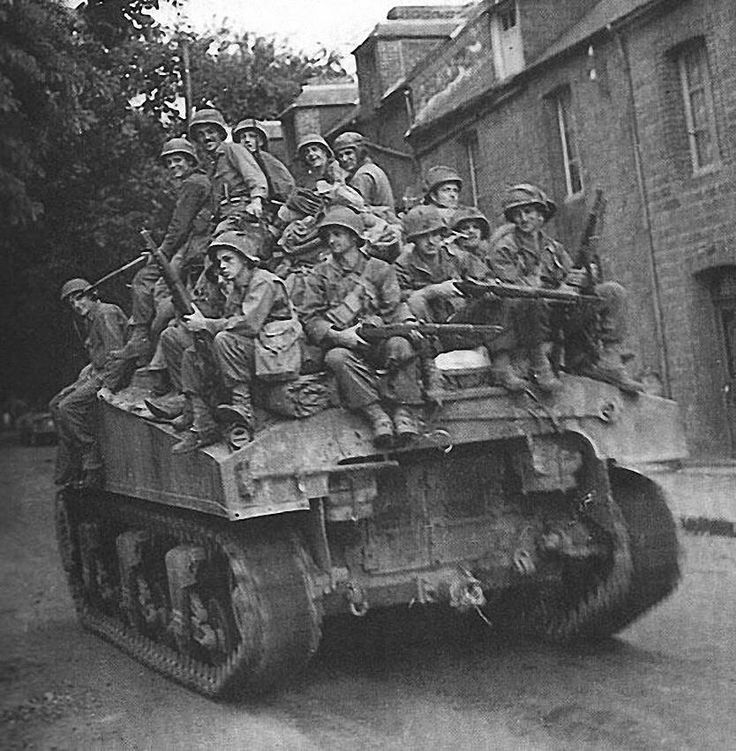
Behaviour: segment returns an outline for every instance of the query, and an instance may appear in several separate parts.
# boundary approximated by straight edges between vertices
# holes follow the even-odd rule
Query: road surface
[[[358,626],[370,632],[362,639],[346,628],[336,630],[337,644],[320,654],[309,670],[284,692],[259,703],[216,704],[173,684],[78,627],[58,561],[53,530],[52,448],[24,448],[9,444],[0,447],[0,571],[2,652],[0,656],[0,748],[75,749],[403,749],[730,749],[736,742],[736,538],[683,535],[685,578],[674,596],[621,635],[598,646],[569,650],[503,641],[487,627],[462,631],[422,619],[421,613],[412,613],[403,619]],[[424,630],[423,638],[408,638],[402,634],[408,623]]]

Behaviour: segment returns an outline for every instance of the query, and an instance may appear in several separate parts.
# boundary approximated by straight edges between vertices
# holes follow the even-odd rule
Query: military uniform
[[[222,141],[214,152],[211,169],[212,192],[214,199],[217,224],[215,231],[215,236],[230,230],[240,230],[247,218],[246,207],[253,199],[260,198],[266,201],[268,197],[268,185],[266,177],[250,152],[243,145]]]
[[[56,484],[64,484],[74,479],[75,472],[81,468],[84,472],[101,470],[102,465],[96,441],[95,428],[97,393],[101,387],[105,386],[113,390],[119,388],[127,375],[125,364],[111,358],[111,353],[124,345],[127,322],[126,316],[118,306],[98,301],[94,301],[85,321],[87,335],[84,343],[91,362],[82,369],[76,381],[62,390],[51,401],[49,406],[56,423],[59,436],[55,477]]]
[[[404,337],[393,337],[378,345],[372,345],[359,352],[337,345],[331,334],[365,322],[380,324],[400,323],[411,318],[408,308],[401,300],[401,293],[394,269],[384,261],[362,255],[353,268],[346,268],[332,256],[318,264],[307,278],[304,299],[301,312],[307,334],[310,340],[324,350],[326,367],[335,374],[344,404],[351,409],[358,410],[374,404],[384,397],[397,404],[420,404],[422,399],[414,353],[410,344]],[[377,373],[378,368],[387,368],[387,378],[381,383]]]
[[[393,209],[395,205],[393,191],[389,180],[384,170],[372,161],[369,157],[365,157],[363,162],[347,180],[347,184],[359,192],[368,206],[386,206]]]
[[[209,230],[212,214],[210,182],[206,175],[199,171],[195,171],[182,181],[175,207],[163,240],[159,248],[170,261],[172,267],[180,276],[184,268],[202,259],[209,239]],[[154,292],[156,284],[161,275],[158,266],[152,261],[137,272],[132,281],[132,309],[131,322],[135,325],[148,326],[153,318],[157,293],[161,297],[159,289]]]

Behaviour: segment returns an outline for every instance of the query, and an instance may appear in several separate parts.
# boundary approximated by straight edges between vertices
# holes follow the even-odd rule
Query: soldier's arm
[[[240,174],[245,184],[250,199],[260,198],[265,199],[268,197],[268,189],[266,177],[261,169],[253,157],[247,149],[239,144],[229,144],[230,147],[227,152],[228,158],[232,167]]]
[[[400,323],[408,320],[412,318],[411,312],[402,297],[402,293],[395,267],[387,265],[377,287],[379,293],[380,315],[384,322],[388,324],[393,323]]]
[[[209,199],[209,181],[202,175],[195,179],[186,179],[183,183],[170,221],[165,236],[159,248],[169,260],[184,243],[190,234],[195,217]]]

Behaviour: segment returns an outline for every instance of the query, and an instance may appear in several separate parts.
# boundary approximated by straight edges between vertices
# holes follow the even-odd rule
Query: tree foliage
[[[82,351],[58,298],[60,283],[76,274],[94,279],[134,256],[140,248],[138,229],[163,230],[174,199],[156,158],[164,139],[184,132],[181,36],[156,24],[151,15],[159,0],[88,0],[73,10],[58,0],[0,0],[0,203],[4,224],[0,239],[4,270],[0,278],[0,312],[4,326],[4,354],[0,366],[0,391],[46,399],[78,370]],[[272,117],[287,106],[306,79],[344,74],[334,54],[311,58],[280,48],[274,40],[221,31],[188,40],[195,103],[221,107],[227,118]],[[128,294],[122,282],[105,289],[105,297],[128,307]]]

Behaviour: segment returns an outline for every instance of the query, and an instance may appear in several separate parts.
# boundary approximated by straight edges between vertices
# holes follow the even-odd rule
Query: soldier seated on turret
[[[577,315],[569,315],[555,321],[551,305],[543,300],[514,300],[515,331],[519,344],[529,355],[532,374],[541,390],[552,392],[559,390],[561,383],[551,367],[552,333],[554,325],[561,326],[564,335],[566,368],[579,357],[581,363],[585,360],[583,353],[574,350],[583,342],[592,348],[586,363],[576,370],[590,376],[613,380],[629,390],[640,390],[641,386],[629,377],[623,365],[621,346],[626,333],[626,293],[623,287],[614,281],[594,285],[594,291],[599,298],[593,316],[581,306]],[[495,231],[490,241],[491,251],[488,261],[493,276],[503,282],[541,288],[582,287],[586,271],[573,268],[573,263],[563,245],[550,237],[542,229],[556,211],[556,206],[539,187],[531,184],[519,184],[508,189],[503,196],[503,211],[508,223]]]
[[[172,269],[181,276],[190,267],[201,264],[209,238],[209,227],[212,215],[210,196],[210,181],[200,169],[194,146],[185,138],[173,138],[165,143],[159,157],[166,167],[172,180],[178,185],[177,201],[159,250],[171,261]],[[159,317],[156,311],[157,303],[168,296],[157,263],[151,258],[134,276],[132,282],[132,334],[125,347],[113,354],[116,358],[143,362],[150,359],[156,337],[173,315],[173,309]]]
[[[123,363],[112,358],[112,351],[123,346],[127,322],[125,314],[118,306],[100,301],[86,279],[77,278],[66,281],[61,290],[60,297],[83,321],[86,337],[84,342],[90,361],[80,372],[75,382],[61,390],[51,401],[49,406],[57,426],[58,442],[55,476],[55,483],[61,485],[77,484],[82,487],[96,487],[102,484],[102,463],[97,444],[95,430],[97,394],[103,387],[113,391],[121,386],[129,372]]]
[[[362,134],[355,132],[346,132],[341,134],[334,140],[333,147],[337,160],[347,176],[347,184],[359,192],[369,207],[386,207],[392,211],[395,207],[393,191],[388,177],[383,169],[373,162],[369,155],[365,138]]]
[[[233,142],[243,144],[252,155],[265,175],[268,185],[268,201],[280,204],[284,203],[295,187],[295,180],[286,166],[276,157],[269,152],[269,142],[268,135],[262,123],[252,118],[247,118],[240,121],[232,131]]]
[[[260,268],[260,250],[253,239],[245,233],[228,231],[215,238],[209,246],[209,252],[217,258],[221,275],[229,286],[223,317],[208,318],[199,310],[185,317],[185,325],[193,333],[206,332],[214,338],[208,344],[215,359],[225,388],[230,393],[230,401],[211,408],[214,395],[206,393],[209,378],[205,370],[206,364],[194,345],[183,353],[181,370],[182,386],[185,396],[191,405],[193,424],[188,434],[172,448],[172,453],[184,453],[218,442],[220,435],[215,418],[240,425],[252,437],[255,429],[250,388],[255,377],[255,339],[270,322],[292,320],[299,326],[282,280],[267,270]]]
[[[400,291],[394,267],[363,252],[364,225],[359,214],[345,207],[328,209],[320,225],[320,231],[330,251],[330,256],[316,266],[306,280],[306,289],[301,314],[309,339],[324,350],[326,368],[335,375],[343,404],[349,409],[358,412],[370,422],[376,446],[387,447],[394,441],[394,432],[400,442],[407,442],[417,435],[418,429],[411,405],[422,404],[418,367],[412,345],[405,337],[392,337],[378,344],[370,344],[359,336],[359,327],[365,323],[382,324],[399,323],[411,320],[411,314],[400,298]],[[386,412],[392,407],[393,420]],[[386,374],[379,378],[379,369]]]
[[[423,186],[424,204],[435,206],[448,227],[452,217],[460,205],[459,201],[463,183],[462,179],[455,169],[442,165],[430,167],[425,176]]]
[[[484,214],[476,207],[464,206],[455,210],[450,219],[449,226],[454,235],[454,243],[464,251],[471,254],[485,264],[485,260],[490,251],[489,239],[490,235],[490,224]]]
[[[244,230],[248,222],[257,222],[263,215],[265,202],[268,196],[268,183],[266,177],[249,150],[241,144],[227,142],[228,131],[222,114],[216,109],[206,108],[194,112],[189,127],[189,135],[203,150],[209,163],[216,223],[214,235],[230,230]]]

